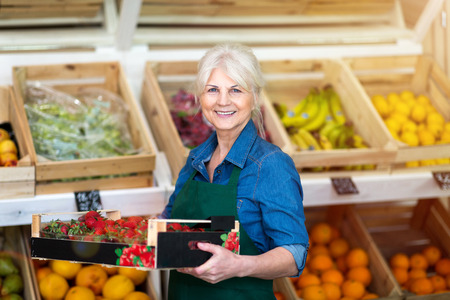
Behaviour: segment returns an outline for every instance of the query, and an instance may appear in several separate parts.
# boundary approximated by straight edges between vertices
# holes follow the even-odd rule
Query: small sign
[[[91,191],[74,192],[75,198],[76,203],[78,211],[82,211],[99,210],[103,209],[99,192],[98,190],[95,190]]]
[[[331,178],[331,181],[335,191],[336,191],[338,195],[355,194],[359,194],[359,192],[356,186],[352,180],[351,177],[343,177],[339,178]]]
[[[450,190],[450,172],[432,172],[434,178],[436,182],[439,186],[441,190]]]

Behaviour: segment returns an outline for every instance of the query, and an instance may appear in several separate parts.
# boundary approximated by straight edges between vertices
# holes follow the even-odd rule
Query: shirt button
[[[220,174],[221,172],[221,170],[217,170],[217,173]]]

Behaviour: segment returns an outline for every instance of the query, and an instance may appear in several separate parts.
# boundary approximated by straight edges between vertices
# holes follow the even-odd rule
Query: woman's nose
[[[226,105],[230,103],[230,95],[226,92],[220,92],[219,94],[218,101],[217,99],[218,104],[222,105]]]

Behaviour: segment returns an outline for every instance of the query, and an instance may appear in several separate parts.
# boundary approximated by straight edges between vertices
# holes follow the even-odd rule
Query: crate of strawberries
[[[239,254],[239,223],[231,216],[213,216],[207,220],[148,219],[140,216],[121,217],[118,210],[93,210],[85,212],[34,214],[32,222],[31,253],[31,258],[64,260],[127,267],[137,267],[145,269],[167,269],[198,266],[207,260],[212,254],[202,251],[196,251],[196,242],[207,240],[215,244],[220,245],[234,252]]]

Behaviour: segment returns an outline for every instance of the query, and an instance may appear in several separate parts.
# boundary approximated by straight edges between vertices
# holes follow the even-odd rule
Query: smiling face
[[[254,101],[252,92],[245,90],[219,68],[215,68],[212,72],[205,85],[204,90],[200,97],[200,103],[202,107],[202,112],[207,119],[215,128],[218,134],[225,133],[237,137],[251,118],[254,105]]]

